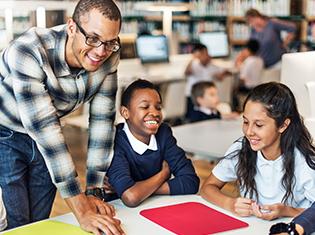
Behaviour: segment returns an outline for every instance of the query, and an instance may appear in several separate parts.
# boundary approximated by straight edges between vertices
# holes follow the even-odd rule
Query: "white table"
[[[172,128],[174,136],[177,140],[178,145],[182,148],[187,152],[189,152],[206,157],[215,158],[222,158],[229,147],[232,143],[243,135],[241,128],[242,124],[241,118],[236,120],[211,120],[187,124],[181,126],[177,126]]]
[[[135,208],[129,208],[123,205],[122,200],[116,200],[110,203],[115,206],[116,210],[117,217],[122,221],[122,227],[127,235],[137,235],[141,234],[160,235],[175,234],[154,223],[141,216],[139,213],[141,210],[151,208],[169,205],[186,202],[199,202],[233,217],[243,221],[249,224],[248,227],[221,233],[220,234],[242,235],[263,234],[268,234],[269,229],[271,225],[281,220],[286,222],[290,220],[287,217],[279,220],[267,221],[253,217],[236,217],[231,213],[213,205],[207,202],[198,195],[185,195],[181,196],[155,196],[150,198],[145,201],[139,206]],[[79,225],[72,212],[64,215],[53,218],[51,219],[55,220],[65,222],[70,224]]]

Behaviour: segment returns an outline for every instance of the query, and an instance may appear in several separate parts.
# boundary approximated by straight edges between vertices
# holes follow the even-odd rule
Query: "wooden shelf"
[[[305,16],[305,19],[308,21],[315,21],[315,16]]]
[[[233,45],[242,46],[246,45],[247,41],[248,40],[240,40],[230,39],[230,44]]]

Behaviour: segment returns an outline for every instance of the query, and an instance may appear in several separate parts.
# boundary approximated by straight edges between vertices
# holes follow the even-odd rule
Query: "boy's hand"
[[[162,164],[162,168],[161,171],[165,177],[165,180],[169,179],[171,174],[170,169],[168,163],[164,160]]]
[[[251,199],[239,197],[233,200],[232,210],[231,211],[237,215],[240,216],[245,217],[249,216],[253,214],[252,208],[252,204],[253,202]]]
[[[106,175],[104,178],[104,183],[103,188],[105,189],[106,193],[115,193],[115,192],[113,188],[110,184],[108,180],[108,178]]]

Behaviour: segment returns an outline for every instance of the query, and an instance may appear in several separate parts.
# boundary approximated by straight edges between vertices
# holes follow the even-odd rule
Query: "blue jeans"
[[[7,212],[8,229],[36,221],[48,218],[52,207],[56,192],[56,188],[53,184],[47,168],[43,158],[37,147],[35,142],[26,134],[13,131],[0,125],[0,183],[3,193],[3,199]]]

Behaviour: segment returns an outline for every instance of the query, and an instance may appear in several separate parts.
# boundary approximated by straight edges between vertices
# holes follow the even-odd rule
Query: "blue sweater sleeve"
[[[115,147],[113,159],[109,168],[107,172],[107,174],[109,182],[116,192],[120,198],[124,192],[126,190],[131,187],[135,184],[135,182],[132,177],[131,174],[128,161],[125,156],[124,151],[120,149],[120,145],[116,144]]]
[[[306,210],[294,219],[293,221],[297,224],[301,225],[304,229],[304,233],[305,235],[309,235],[314,232],[315,232],[315,203],[313,203],[311,207]]]
[[[171,172],[175,177],[171,179],[168,182],[170,189],[170,195],[190,194],[194,194],[198,192],[199,188],[199,184],[200,180],[196,174],[193,166],[190,160],[186,158],[184,150],[180,148],[177,144],[176,140],[172,134],[171,128],[165,125],[166,130],[164,136],[163,136],[165,143],[164,159],[166,160],[169,165]]]

